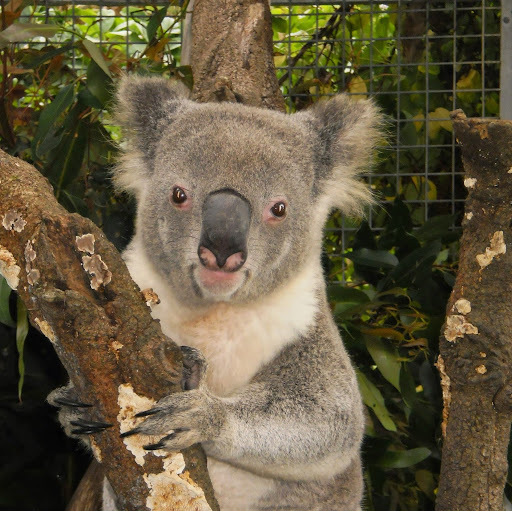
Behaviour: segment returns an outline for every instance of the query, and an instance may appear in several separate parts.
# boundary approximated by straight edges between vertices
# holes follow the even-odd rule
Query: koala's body
[[[118,187],[134,194],[137,201],[136,233],[124,255],[131,274],[141,289],[153,288],[161,300],[153,309],[153,315],[160,320],[163,332],[179,344],[199,349],[208,364],[196,388],[166,397],[148,412],[146,420],[130,434],[161,435],[160,443],[148,447],[174,451],[200,442],[206,451],[213,486],[222,511],[304,510],[359,511],[362,492],[360,449],[364,428],[363,409],[354,370],[330,314],[321,263],[323,224],[334,206],[348,213],[359,212],[371,195],[357,177],[367,167],[378,133],[379,115],[371,102],[354,102],[340,95],[307,111],[292,115],[234,104],[198,104],[186,98],[181,88],[162,79],[124,78],[118,93],[118,115],[126,135],[125,154],[114,176]]]

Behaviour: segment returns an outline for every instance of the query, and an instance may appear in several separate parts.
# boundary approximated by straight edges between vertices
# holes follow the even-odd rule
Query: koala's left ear
[[[340,94],[326,101],[320,101],[311,108],[295,115],[306,123],[312,135],[316,160],[316,191],[325,202],[328,209],[337,208],[348,214],[360,214],[364,212],[364,206],[372,202],[372,196],[368,187],[358,179],[360,175],[368,171],[373,159],[375,146],[382,136],[383,116],[371,100],[355,101],[346,95]]]

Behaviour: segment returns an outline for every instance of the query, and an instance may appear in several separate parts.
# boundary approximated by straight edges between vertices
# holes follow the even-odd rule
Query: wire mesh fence
[[[272,1],[276,70],[290,111],[300,110],[315,100],[343,91],[359,99],[373,96],[388,117],[388,142],[369,181],[380,200],[380,205],[369,213],[368,223],[373,230],[381,229],[388,214],[387,206],[398,197],[408,206],[413,223],[419,226],[438,215],[449,216],[453,226],[457,226],[465,195],[462,177],[462,167],[450,123],[449,112],[460,107],[470,116],[499,116],[500,94],[500,35],[501,5],[499,1],[483,0],[456,0],[449,2],[414,0],[339,2],[289,1]],[[180,61],[182,22],[185,6],[162,1],[141,4],[130,1],[52,1],[36,3],[23,9],[20,21],[37,21],[54,23],[67,28],[50,38],[56,55],[63,55],[66,48],[73,48],[69,66],[76,73],[85,74],[91,55],[76,50],[75,38],[84,37],[98,45],[109,60],[111,68],[135,70],[142,57],[150,62],[154,71],[174,75],[187,74]],[[348,239],[359,224],[335,215],[328,226],[333,254],[343,254],[348,246]],[[36,49],[49,43],[44,38],[18,43]]]

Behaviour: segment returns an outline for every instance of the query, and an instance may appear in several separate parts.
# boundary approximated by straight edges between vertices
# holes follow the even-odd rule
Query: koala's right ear
[[[153,150],[155,140],[158,140],[161,131],[159,127],[162,121],[171,123],[173,119],[189,96],[188,89],[180,81],[171,81],[163,78],[134,76],[124,75],[119,84],[117,94],[117,104],[115,116],[117,121],[126,132],[127,136],[145,152]]]
[[[119,188],[136,193],[140,187],[141,181],[148,177],[143,172],[154,155],[154,151],[163,131],[163,126],[171,124],[176,117],[191,103],[188,99],[189,92],[185,85],[178,81],[173,81],[162,78],[126,75],[120,80],[116,95],[115,120],[123,129],[123,137],[126,143],[124,150],[124,155],[114,171],[114,179]]]

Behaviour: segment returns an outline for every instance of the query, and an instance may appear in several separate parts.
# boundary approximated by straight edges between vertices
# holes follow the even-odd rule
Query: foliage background
[[[460,38],[435,39],[435,35],[453,33],[454,18],[433,13],[428,22],[421,18],[422,9],[397,12],[395,3],[372,5],[354,3],[342,6],[274,6],[275,65],[291,111],[300,110],[322,96],[346,90],[357,100],[372,93],[383,110],[390,115],[389,144],[383,146],[376,174],[369,182],[383,200],[363,223],[333,214],[326,229],[324,260],[333,312],[356,365],[367,412],[367,436],[364,448],[367,491],[365,510],[433,510],[440,463],[441,394],[435,364],[439,334],[456,267],[461,203],[443,199],[464,196],[459,175],[452,173],[452,131],[446,116],[456,103],[469,116],[498,115],[499,93],[480,94],[483,85],[491,90],[499,88],[499,67],[452,63],[455,49],[461,62],[475,62],[483,58],[481,40],[473,35],[499,25],[499,10],[492,10],[484,18],[477,2],[467,3],[470,7],[455,14]],[[126,197],[112,195],[108,171],[115,160],[119,133],[110,116],[112,92],[122,70],[176,77],[191,85],[190,69],[180,65],[180,6],[102,8],[102,19],[98,19],[98,8],[70,6],[42,8],[16,0],[2,3],[0,114],[1,148],[32,163],[53,183],[58,200],[67,208],[93,219],[120,250],[131,237],[133,205]],[[44,396],[67,379],[48,342],[32,328],[26,337],[26,313],[0,279],[0,487],[0,510],[63,510],[90,458],[60,432],[53,409],[44,404]],[[499,38],[485,47],[486,59],[499,62]],[[400,39],[402,30],[420,24],[415,37]],[[405,152],[392,149],[398,142],[410,148]],[[397,96],[396,90],[419,92]],[[128,53],[127,40],[137,49]]]

